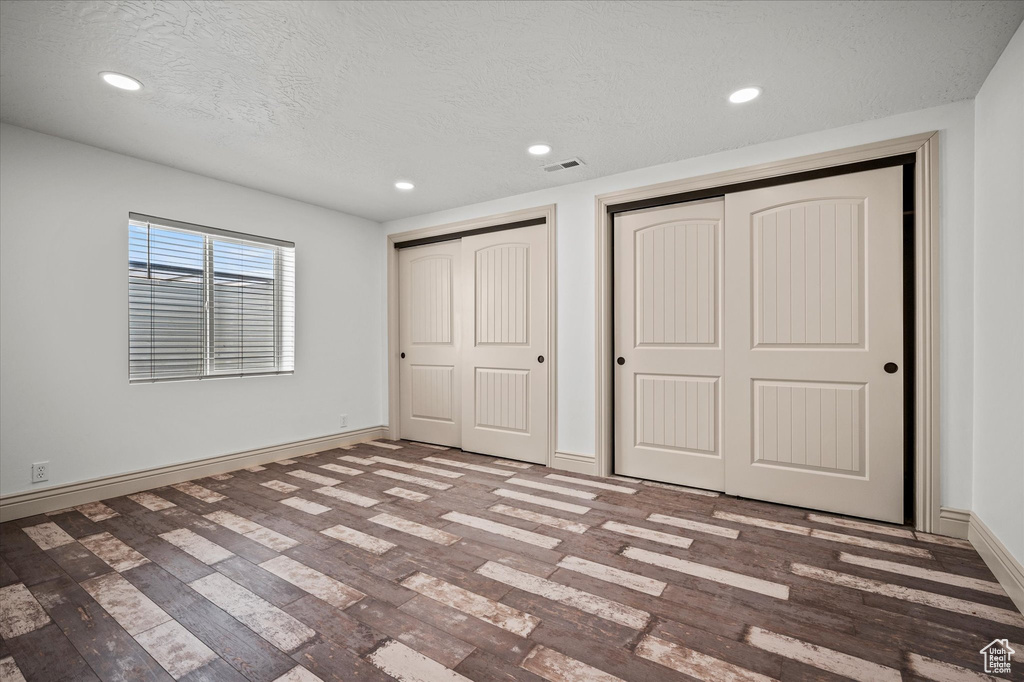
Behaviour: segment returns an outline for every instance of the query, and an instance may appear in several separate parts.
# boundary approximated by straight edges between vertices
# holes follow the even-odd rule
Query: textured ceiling
[[[58,2],[3,0],[0,4],[0,118],[6,122],[373,219],[386,220],[514,194],[973,97],[1024,15],[1024,2],[689,2],[667,3],[607,2],[197,2]],[[537,140],[554,145],[549,162],[580,156],[587,166],[547,175],[524,148]],[[134,95],[108,87],[96,75],[103,70],[121,71],[142,80],[146,87]],[[743,107],[727,104],[728,92],[750,83],[764,87],[763,98]],[[400,177],[416,182],[415,192],[399,194],[392,185]]]

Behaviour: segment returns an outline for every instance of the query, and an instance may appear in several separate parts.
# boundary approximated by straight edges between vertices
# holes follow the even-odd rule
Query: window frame
[[[295,246],[293,242],[129,212],[129,269],[128,378],[129,384],[140,384],[234,378],[260,377],[295,374],[295,338],[296,328],[295,315]],[[133,280],[131,254],[131,230],[133,225],[147,228],[147,246],[151,238],[150,230],[155,228],[185,233],[203,238],[201,279],[202,303],[202,373],[174,376],[132,376],[131,284]],[[215,301],[215,286],[217,275],[214,265],[214,242],[219,238],[228,243],[273,249],[273,318],[274,370],[243,371],[236,369],[216,370]],[[291,331],[290,367],[284,369],[289,354],[285,353],[287,325]],[[285,305],[291,303],[290,325],[286,324]],[[284,264],[286,251],[290,249],[290,273]],[[152,260],[147,253],[147,273],[152,269]],[[290,275],[290,293],[286,291],[289,283],[287,274]]]

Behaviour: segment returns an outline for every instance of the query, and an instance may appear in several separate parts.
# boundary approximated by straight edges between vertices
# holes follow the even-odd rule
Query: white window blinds
[[[135,382],[290,373],[294,370],[294,269],[294,244],[130,213],[129,226],[129,380]]]

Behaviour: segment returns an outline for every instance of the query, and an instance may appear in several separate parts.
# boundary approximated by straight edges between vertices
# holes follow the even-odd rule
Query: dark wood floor
[[[0,525],[0,678],[36,680],[387,680],[434,682],[461,680],[813,680],[983,679],[979,650],[995,638],[1008,639],[1024,660],[1024,620],[972,548],[963,541],[683,488],[585,476],[409,443],[378,440]]]

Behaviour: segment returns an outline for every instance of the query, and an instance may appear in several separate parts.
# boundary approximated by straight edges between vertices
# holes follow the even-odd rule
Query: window
[[[294,244],[131,213],[129,217],[129,381],[136,382],[292,373],[294,368]]]

